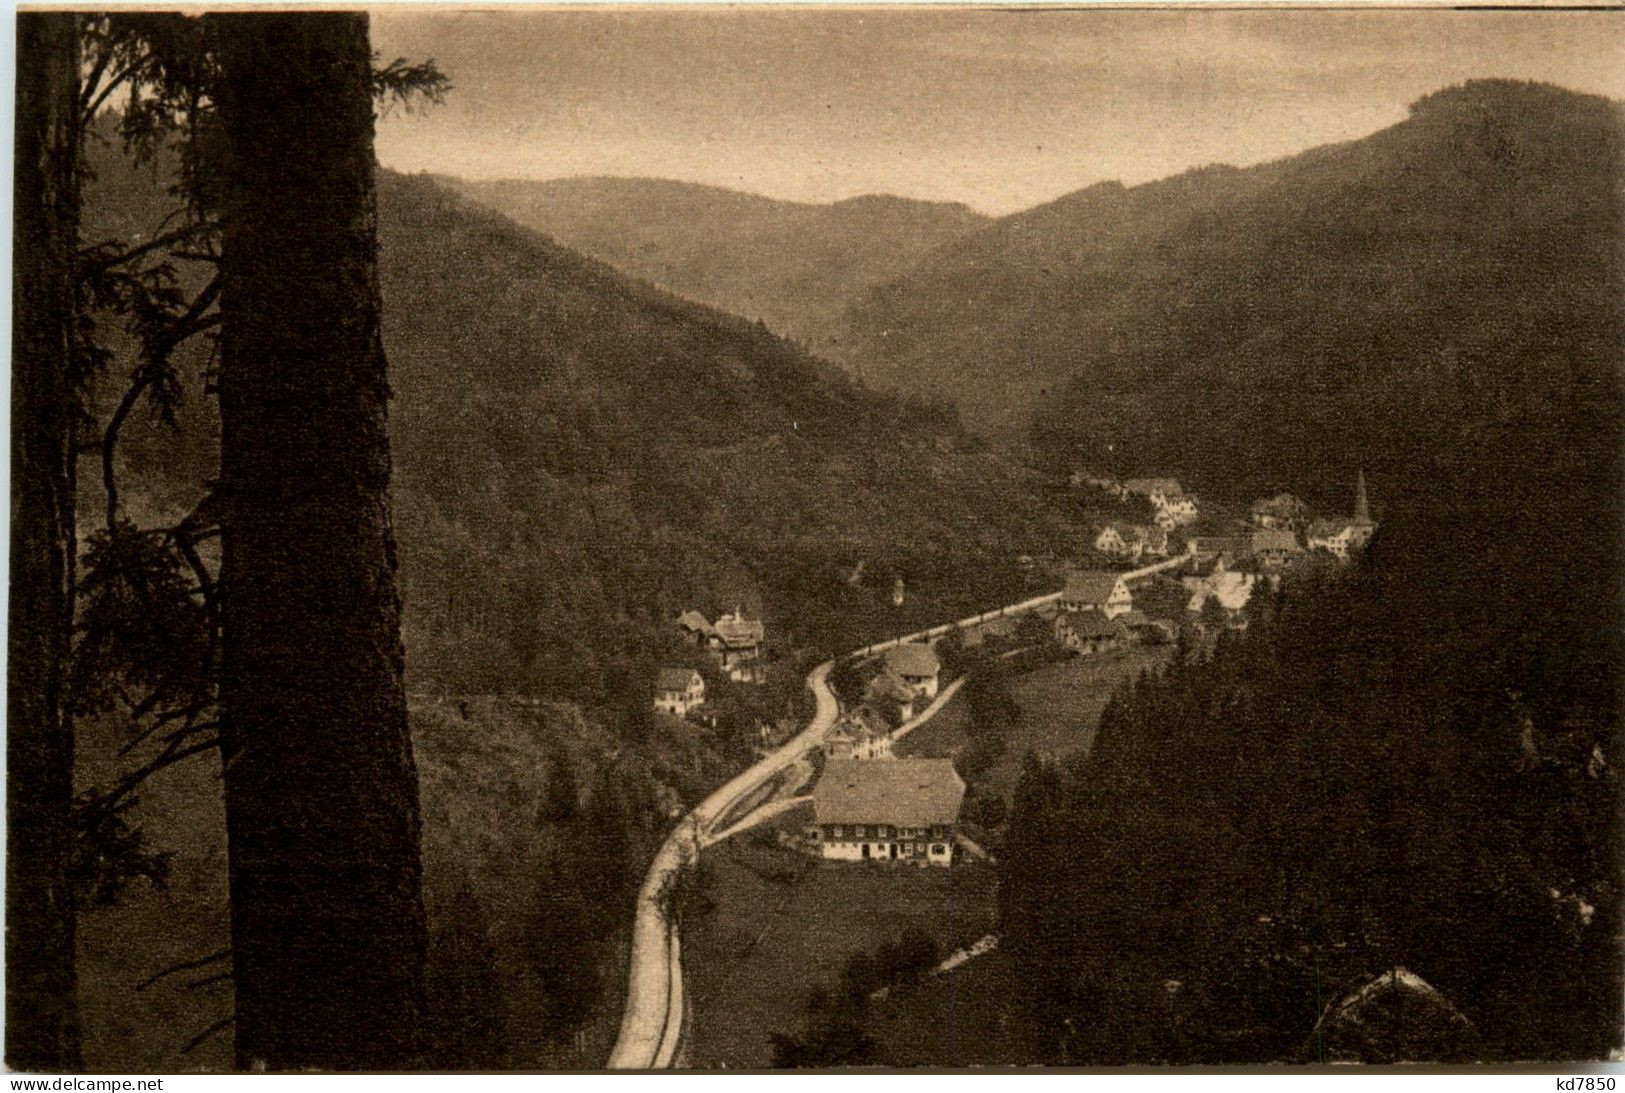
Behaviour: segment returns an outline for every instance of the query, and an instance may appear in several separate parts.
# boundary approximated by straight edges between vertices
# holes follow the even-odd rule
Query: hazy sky
[[[373,12],[373,44],[386,58],[435,59],[456,86],[443,107],[385,118],[377,136],[380,160],[396,169],[440,171],[480,178],[550,178],[588,174],[655,176],[709,183],[788,199],[826,201],[872,192],[965,202],[990,214],[1014,211],[1104,179],[1142,182],[1205,163],[1250,164],[1375,131],[1404,118],[1407,104],[1431,90],[1475,76],[1518,76],[1625,99],[1625,14],[1618,12],[1281,11],[583,10],[419,11]]]

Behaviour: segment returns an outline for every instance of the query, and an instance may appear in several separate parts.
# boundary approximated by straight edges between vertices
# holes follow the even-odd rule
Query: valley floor
[[[844,959],[857,951],[871,952],[912,925],[925,930],[943,953],[972,942],[992,928],[995,876],[991,866],[975,862],[944,869],[822,862],[772,845],[770,838],[743,837],[718,846],[706,856],[714,908],[702,920],[685,927],[683,955],[690,1008],[689,1065],[698,1068],[765,1068],[772,1062],[771,1035],[799,1033],[809,991],[816,986],[832,989]]]
[[[776,833],[796,834],[808,818],[804,808],[711,849],[705,856],[713,905],[708,915],[684,928],[683,958],[689,1003],[688,1065],[697,1068],[764,1068],[772,1062],[772,1034],[798,1035],[803,1026],[808,994],[817,986],[832,991],[842,964],[853,952],[869,952],[914,925],[928,932],[944,955],[995,928],[996,865],[963,859],[949,870],[822,862],[778,845]],[[865,1024],[888,1066],[1021,1065],[1026,1043],[1004,959],[997,951],[870,1005]],[[1007,728],[1007,752],[978,781],[980,791],[1009,798],[1027,750],[1059,756],[1090,746],[1101,711],[1119,685],[1167,662],[1170,648],[1134,647],[1117,652],[1056,662],[1015,678],[1011,690],[1023,713]],[[962,693],[897,744],[898,755],[952,756],[967,743],[968,710]]]

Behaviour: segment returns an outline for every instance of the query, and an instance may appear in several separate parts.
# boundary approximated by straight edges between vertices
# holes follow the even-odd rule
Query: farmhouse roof
[[[889,671],[885,671],[873,678],[869,683],[865,691],[865,701],[880,701],[889,700],[901,703],[909,703],[914,697],[914,691],[905,681]]]
[[[662,691],[686,691],[699,675],[693,668],[660,668],[657,677],[657,688]]]
[[[940,659],[929,644],[912,642],[892,647],[885,653],[885,662],[889,671],[901,677],[935,675],[940,667]]]
[[[741,612],[736,612],[719,617],[714,626],[715,631],[725,644],[730,646],[741,647],[759,644],[763,639],[765,632],[764,624],[759,620],[747,620]]]
[[[1095,605],[1107,603],[1120,581],[1122,575],[1107,571],[1081,571],[1069,573],[1062,597],[1063,602]]]
[[[920,827],[955,823],[966,788],[949,759],[900,758],[881,763],[833,758],[826,761],[823,773],[812,794],[817,824],[889,824],[902,827]]]
[[[1294,532],[1284,529],[1258,529],[1252,533],[1251,548],[1254,553],[1272,550],[1295,552],[1301,549]]]
[[[1229,553],[1233,555],[1246,553],[1249,548],[1249,542],[1245,537],[1225,536],[1198,536],[1191,540],[1193,552],[1198,555],[1213,555]]]

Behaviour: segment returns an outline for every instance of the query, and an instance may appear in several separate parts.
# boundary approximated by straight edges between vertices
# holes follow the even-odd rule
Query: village
[[[859,649],[827,663],[808,680],[821,711],[805,729],[795,717],[761,718],[752,729],[758,763],[694,812],[693,846],[724,846],[719,868],[734,875],[747,845],[805,861],[814,903],[837,907],[847,899],[902,899],[926,919],[945,909],[938,899],[981,885],[998,848],[1021,755],[1028,748],[1057,757],[1087,747],[1101,709],[1122,682],[1166,664],[1178,646],[1209,647],[1221,634],[1245,632],[1250,599],[1296,574],[1334,572],[1362,552],[1376,531],[1363,472],[1355,471],[1350,515],[1318,515],[1288,492],[1258,499],[1242,515],[1209,510],[1174,478],[1112,480],[1080,473],[1070,476],[1071,489],[1105,495],[1150,519],[1101,521],[1065,562],[1063,587],[1031,600]],[[671,622],[679,644],[701,658],[660,668],[650,700],[658,715],[715,730],[717,695],[771,689],[781,668],[767,657],[767,625],[736,605],[713,619],[690,607]],[[986,680],[995,677],[1019,699],[1002,708],[1021,725],[987,724]],[[967,870],[946,889],[905,880],[910,864],[940,875]],[[714,989],[713,969],[690,956],[697,998]],[[675,1057],[685,1033],[666,1028],[652,1040]],[[979,933],[958,939],[976,955],[991,951],[997,940]],[[715,928],[708,923],[690,949],[709,949]],[[719,1049],[719,1066],[753,1059]],[[673,982],[684,972],[673,959],[664,963]],[[904,585],[898,577],[892,603],[900,605]],[[825,912],[803,909],[816,922]]]
[[[789,716],[759,719],[753,729],[757,763],[694,810],[650,871],[650,886],[709,848],[707,877],[725,877],[716,905],[677,960],[674,921],[644,935],[664,990],[634,991],[615,1058],[627,1062],[763,1065],[761,1028],[737,1016],[785,1006],[783,991],[759,994],[785,974],[806,974],[795,964],[747,980],[730,970],[738,960],[779,960],[828,935],[855,908],[893,908],[863,935],[930,926],[955,949],[944,968],[991,953],[991,877],[1022,756],[1031,750],[1052,758],[1088,749],[1104,704],[1126,681],[1166,665],[1179,648],[1208,648],[1225,633],[1245,633],[1252,596],[1296,575],[1335,572],[1363,551],[1376,530],[1363,471],[1355,470],[1349,515],[1318,515],[1292,493],[1261,497],[1242,513],[1207,506],[1170,476],[1127,480],[1071,473],[1068,489],[1148,518],[1100,520],[1060,568],[1064,583],[1058,591],[851,651],[817,667],[805,683],[820,703],[809,725]],[[660,668],[651,701],[660,715],[715,732],[717,703],[786,685],[767,653],[767,625],[735,606],[712,620],[689,608],[672,621],[679,645],[701,658]],[[804,938],[771,956],[759,939],[787,930]],[[758,903],[791,876],[798,878],[765,915]],[[903,579],[889,590],[893,607],[902,605]],[[656,1001],[665,998],[661,1020],[648,1017]]]
[[[1365,548],[1375,531],[1363,471],[1358,471],[1350,516],[1312,516],[1309,506],[1288,492],[1257,500],[1224,534],[1186,534],[1203,522],[1200,500],[1172,478],[1133,478],[1121,482],[1075,472],[1070,483],[1148,505],[1154,516],[1146,525],[1113,520],[1098,526],[1088,546],[1099,568],[1068,567],[1064,588],[1029,611],[1046,626],[1022,632],[1056,655],[1093,658],[1135,646],[1169,646],[1183,633],[1195,639],[1246,628],[1246,607],[1259,586],[1277,586],[1286,574],[1345,563]],[[802,833],[806,851],[832,861],[881,861],[946,866],[954,859],[955,827],[966,786],[950,758],[900,757],[893,747],[942,705],[933,701],[951,682],[935,645],[945,640],[973,648],[992,636],[1008,638],[1012,616],[1001,616],[977,625],[947,627],[933,639],[900,643],[877,655],[855,654],[844,667],[856,680],[837,690],[841,713],[818,744],[823,771],[812,792],[813,817]],[[768,678],[764,624],[736,607],[711,621],[692,608],[673,622],[684,643],[703,652],[731,684],[759,685]],[[669,665],[658,670],[652,705],[666,716],[707,722],[707,686],[701,670]],[[757,727],[758,754],[786,738],[785,726],[762,722]],[[902,580],[898,578],[893,600],[900,603]]]

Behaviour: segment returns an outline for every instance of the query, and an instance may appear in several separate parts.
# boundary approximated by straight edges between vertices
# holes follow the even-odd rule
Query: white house
[[[1129,525],[1109,523],[1102,527],[1093,542],[1094,549],[1099,553],[1117,557],[1137,558],[1142,550]]]
[[[1158,510],[1158,515],[1167,517],[1172,520],[1174,526],[1183,526],[1193,523],[1198,519],[1199,511],[1197,499],[1193,495],[1182,494],[1166,501]]]
[[[688,668],[661,668],[657,675],[653,706],[658,709],[679,717],[686,716],[690,710],[705,703],[705,683],[699,672]]]
[[[1109,619],[1125,613],[1132,609],[1132,596],[1121,574],[1101,571],[1083,571],[1070,573],[1059,601],[1060,611],[1067,612],[1097,611]]]
[[[878,860],[947,866],[952,863],[955,826],[966,788],[949,759],[899,758],[881,763],[839,758],[826,760],[821,778],[813,790],[814,821],[805,834],[825,859],[847,861]]]
[[[930,699],[936,696],[939,686],[940,660],[932,647],[928,644],[911,642],[893,647],[887,650],[884,658],[887,671],[902,680],[911,690],[916,698]]]
[[[1172,478],[1137,478],[1127,480],[1124,484],[1126,493],[1145,497],[1156,510],[1156,521],[1159,527],[1169,530],[1192,523],[1198,518],[1199,512],[1196,496],[1185,493],[1178,481]]]
[[[1351,519],[1334,517],[1314,520],[1309,526],[1306,537],[1306,544],[1309,550],[1325,550],[1341,560],[1349,558],[1352,535],[1354,528]]]
[[[827,759],[857,760],[888,759],[892,758],[890,728],[877,712],[864,705],[841,717],[824,738],[822,749]]]
[[[1097,552],[1111,556],[1137,560],[1144,555],[1166,557],[1168,550],[1168,532],[1175,523],[1170,516],[1165,527],[1162,522],[1152,526],[1143,526],[1114,522],[1104,524],[1092,543]]]
[[[1163,508],[1173,499],[1183,497],[1183,491],[1178,481],[1172,478],[1133,478],[1125,481],[1123,485],[1127,493],[1146,497],[1154,507]]]

